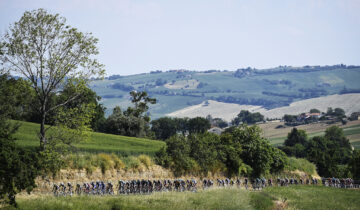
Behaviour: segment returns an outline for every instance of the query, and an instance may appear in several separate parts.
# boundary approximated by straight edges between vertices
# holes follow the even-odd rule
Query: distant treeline
[[[340,91],[340,94],[357,93],[360,93],[360,89],[349,89],[345,87],[344,88],[344,89]]]
[[[239,98],[231,96],[221,96],[217,97],[210,97],[211,100],[215,100],[221,102],[229,103],[233,103],[247,105],[255,105],[262,106],[266,108],[272,108],[276,107],[285,106],[289,105],[292,101],[291,99],[285,98],[283,99],[285,100],[271,100],[260,98],[246,99],[248,98]]]
[[[234,74],[235,77],[241,77],[249,75],[268,75],[280,73],[292,72],[299,73],[303,72],[322,71],[341,69],[353,69],[360,68],[360,66],[352,65],[336,64],[338,65],[324,66],[310,66],[308,65],[300,67],[284,66],[279,66],[274,68],[264,69],[258,69],[249,67],[245,68],[240,68],[235,71]],[[200,73],[198,72],[204,73],[227,72],[232,72],[228,70],[210,70],[200,71],[180,69],[178,70],[164,70],[166,71],[158,70],[150,71],[150,74],[171,73],[175,73],[181,75],[181,74],[192,73]],[[113,80],[118,79],[123,77],[124,76],[116,75],[112,75],[108,77],[105,77],[105,79]]]
[[[251,68],[251,67],[239,69],[235,71],[234,76],[237,77],[241,78],[245,76],[256,75],[269,75],[281,73],[286,73],[290,72],[299,73],[309,72],[318,71],[324,71],[340,69],[351,69],[360,68],[360,66],[356,66],[352,65],[348,66],[343,64],[337,64],[339,65],[325,66],[307,66],[299,67],[285,66],[281,66],[274,68],[268,69],[264,69],[260,70],[255,68]]]

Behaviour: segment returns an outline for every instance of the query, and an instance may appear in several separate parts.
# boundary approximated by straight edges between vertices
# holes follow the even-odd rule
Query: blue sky
[[[115,74],[126,75],[147,72],[154,70],[184,69],[199,70],[220,69],[235,70],[242,67],[268,68],[283,65],[299,66],[306,65],[329,65],[342,63],[350,65],[360,65],[360,0],[202,0],[66,0],[0,0],[0,32],[3,33],[12,22],[18,21],[24,11],[40,8],[44,8],[53,13],[58,13],[66,18],[68,24],[79,29],[84,32],[92,32],[95,37],[99,38],[100,60],[106,67],[108,75]]]

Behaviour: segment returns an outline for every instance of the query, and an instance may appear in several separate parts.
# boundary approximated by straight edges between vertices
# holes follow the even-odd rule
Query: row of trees
[[[359,167],[360,169],[360,162],[356,162],[359,158],[359,152],[353,150],[349,141],[345,136],[342,129],[336,126],[333,126],[326,129],[324,136],[318,136],[311,138],[309,138],[304,130],[299,130],[295,128],[289,133],[284,143],[284,146],[280,147],[287,155],[301,158],[305,158],[316,164],[320,176],[331,177],[333,176],[338,177],[349,177],[360,178]]]
[[[209,129],[210,129],[211,125],[209,120],[201,117],[189,118],[178,118],[162,117],[151,122],[151,130],[154,134],[156,139],[165,140],[177,134],[187,135],[188,134],[203,133]]]
[[[261,137],[261,132],[260,127],[243,125],[233,129],[231,132],[226,132],[220,135],[204,132],[191,134],[187,136],[183,135],[174,135],[166,140],[166,146],[156,153],[156,159],[157,163],[165,167],[172,169],[177,176],[197,173],[203,176],[207,176],[209,172],[214,174],[218,172],[225,172],[228,177],[243,175],[256,177],[270,173],[274,173],[282,171],[287,164],[287,156],[280,150],[271,146],[267,140]]]
[[[234,125],[236,126],[242,123],[251,124],[255,124],[255,123],[264,121],[264,116],[258,112],[252,113],[250,111],[246,110],[241,110],[239,114],[232,120],[232,125]]]

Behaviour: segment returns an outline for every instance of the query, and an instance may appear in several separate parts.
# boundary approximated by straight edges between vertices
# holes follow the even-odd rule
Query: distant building
[[[360,112],[353,112],[350,117],[350,120],[360,120]]]
[[[309,119],[318,119],[322,116],[321,113],[303,113],[299,115],[298,114],[297,121],[303,121]]]

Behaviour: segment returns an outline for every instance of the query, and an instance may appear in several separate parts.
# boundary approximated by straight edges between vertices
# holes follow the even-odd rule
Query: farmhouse
[[[302,121],[310,119],[315,120],[317,120],[322,116],[321,113],[304,113],[300,114],[297,118],[297,121]]]

